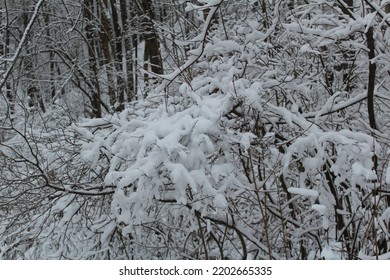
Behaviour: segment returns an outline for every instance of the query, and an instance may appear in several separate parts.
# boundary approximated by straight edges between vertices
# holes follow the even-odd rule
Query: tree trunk
[[[145,47],[145,57],[149,61],[150,65],[151,72],[158,74],[163,74],[163,68],[160,50],[160,44],[157,33],[154,28],[155,14],[153,10],[151,5],[150,0],[142,0],[141,4],[142,4],[143,13],[147,16],[144,22],[144,26],[145,30],[144,29]]]
[[[114,85],[112,58],[113,58],[111,53],[110,44],[112,38],[111,34],[112,32],[112,28],[106,14],[108,10],[108,0],[104,0],[103,2],[99,2],[100,4],[100,20],[101,22],[99,35],[100,39],[101,47],[103,55],[103,63],[106,70],[107,80],[108,86],[107,84],[109,98],[111,107],[114,108],[114,105],[117,101]]]
[[[134,82],[133,71],[134,73],[133,66],[133,52],[134,42],[132,41],[131,28],[129,20],[128,12],[129,8],[133,14],[133,7],[127,5],[125,0],[120,0],[120,7],[122,26],[122,35],[123,53],[125,58],[123,62],[123,67],[122,67],[125,71],[126,76],[125,81],[127,86],[125,90],[127,97],[127,101],[131,101],[135,98]]]
[[[47,48],[49,51],[49,64],[50,74],[49,83],[50,93],[51,99],[55,98],[56,93],[55,78],[55,65],[54,58],[55,54],[52,50],[49,44],[48,43]],[[47,38],[52,38],[51,29],[47,27],[51,26],[50,25],[50,16],[52,13],[51,9],[46,5],[48,4],[44,4],[43,8],[45,12],[44,16],[43,16],[46,28],[46,34]]]
[[[2,17],[0,20],[1,24],[4,21],[4,42],[1,42],[0,49],[0,55],[6,57],[8,57],[9,54],[10,40],[9,21],[8,10],[7,0],[4,0],[4,19]],[[8,106],[7,110],[9,110],[8,114],[12,116],[15,112],[14,100],[12,92],[10,83],[8,81],[4,80],[5,82],[4,87],[5,85],[5,90],[0,87],[0,93],[4,94],[7,100],[9,106]],[[8,64],[7,59],[4,63],[4,69],[8,69]],[[1,76],[0,75],[0,80],[4,78],[5,80],[5,77]]]
[[[84,8],[83,12],[84,14],[84,18],[86,21],[85,30],[87,42],[88,56],[89,67],[90,67],[93,76],[92,78],[94,86],[94,90],[92,93],[91,99],[92,111],[93,117],[99,118],[102,116],[100,95],[101,97],[100,87],[98,77],[98,70],[97,61],[95,53],[96,42],[94,34],[94,28],[92,24],[93,18],[93,0],[84,0]]]
[[[369,60],[369,72],[367,92],[368,112],[370,127],[375,130],[377,129],[376,120],[375,122],[374,100],[375,83],[376,75],[376,63],[372,61],[375,57],[375,43],[373,31],[373,27],[370,27],[367,32],[366,34],[367,42],[367,46],[369,50],[368,56]]]

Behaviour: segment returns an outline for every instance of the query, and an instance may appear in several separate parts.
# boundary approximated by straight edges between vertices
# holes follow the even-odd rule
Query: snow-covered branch
[[[39,12],[39,11],[45,0],[39,0],[35,6],[33,13],[24,31],[21,39],[15,51],[15,52],[11,58],[6,58],[10,63],[4,74],[1,76],[0,83],[0,88],[4,88],[3,87],[7,81],[7,80],[11,74],[16,63],[26,43],[31,32],[31,30],[38,16]]]

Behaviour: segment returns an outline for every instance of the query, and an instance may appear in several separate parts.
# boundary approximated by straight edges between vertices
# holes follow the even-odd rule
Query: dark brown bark
[[[367,105],[369,121],[370,126],[372,130],[377,130],[377,127],[375,117],[374,96],[375,90],[376,68],[376,64],[373,60],[375,57],[375,43],[374,36],[373,27],[371,27],[366,31],[367,46],[369,50],[368,56],[369,60],[368,86],[367,87]],[[377,171],[378,163],[378,159],[375,153],[373,159],[374,170]]]
[[[163,74],[163,69],[160,50],[160,43],[158,39],[158,36],[154,28],[155,14],[151,5],[150,0],[141,0],[141,6],[146,16],[144,23],[145,53],[145,58],[150,64],[151,71],[156,74]]]
[[[115,61],[115,65],[117,73],[116,77],[117,81],[117,102],[118,104],[115,109],[117,111],[122,111],[124,108],[125,84],[125,80],[123,77],[123,60],[122,37],[122,29],[120,25],[120,21],[119,14],[117,10],[117,0],[110,0],[111,5],[112,21],[114,33],[114,39]]]
[[[83,14],[86,21],[85,28],[86,37],[87,41],[88,57],[89,66],[92,72],[93,78],[92,77],[94,88],[91,98],[92,112],[93,117],[99,118],[102,116],[100,96],[101,96],[99,83],[98,78],[98,68],[97,61],[95,53],[95,49],[96,43],[93,25],[92,26],[93,18],[93,12],[92,14],[93,6],[93,0],[84,0],[84,5]]]
[[[367,94],[367,100],[368,112],[370,127],[374,130],[378,129],[377,128],[377,127],[375,119],[374,96],[375,87],[376,71],[376,64],[373,60],[375,57],[375,44],[373,32],[373,27],[371,27],[366,31],[367,46],[369,50],[368,56],[369,60],[369,68]]]
[[[110,101],[110,104],[112,108],[116,102],[116,95],[114,86],[114,82],[112,70],[113,64],[112,66],[112,57],[111,53],[110,44],[112,38],[111,34],[112,30],[110,23],[106,15],[106,12],[108,8],[108,0],[104,0],[103,2],[98,2],[101,4],[103,3],[100,8],[100,19],[101,27],[99,35],[100,39],[101,47],[103,55],[103,64],[105,65],[106,69],[108,93]]]
[[[8,10],[7,1],[4,1],[4,13],[5,18],[4,35],[4,43],[1,43],[1,55],[5,56],[6,58],[9,54],[10,38],[9,23]],[[4,94],[7,99],[9,105],[7,109],[8,111],[9,109],[9,115],[13,115],[15,113],[14,98],[13,94],[12,93],[11,86],[9,82],[5,81],[5,89],[0,88],[0,93]],[[8,64],[6,60],[4,63],[5,70],[8,66]],[[0,77],[0,78],[4,78],[5,77]]]
[[[49,52],[49,57],[50,79],[49,84],[50,82],[49,88],[50,86],[50,94],[52,99],[55,98],[56,93],[55,80],[55,66],[54,57],[55,55],[50,46],[48,46]],[[47,4],[44,4],[43,8],[45,12],[44,17],[45,26],[49,27],[50,23],[50,15],[52,11],[51,10],[48,6]],[[50,28],[46,28],[46,32],[47,38],[51,38],[52,34],[51,35],[51,30]]]
[[[132,48],[133,50],[134,45],[132,41],[131,30],[129,19],[128,10],[129,10],[133,13],[134,8],[128,5],[126,0],[119,0],[120,9],[122,25],[122,40],[124,44],[124,49],[125,61],[123,67],[126,71],[126,88],[125,92],[127,93],[127,100],[132,101],[135,96],[135,90],[134,86],[135,84],[133,76],[133,53]]]
[[[336,231],[336,237],[339,241],[341,238],[346,241],[347,247],[347,252],[350,253],[351,249],[348,244],[351,239],[351,237],[348,230],[345,230],[345,226],[344,216],[337,211],[343,209],[344,209],[343,198],[339,190],[339,186],[334,183],[336,178],[336,177],[331,170],[332,162],[328,162],[323,165],[323,170],[327,183],[329,189],[334,198],[335,203],[334,208],[335,217],[337,233]],[[339,233],[343,233],[341,236],[337,236]],[[343,186],[343,183],[340,184]]]

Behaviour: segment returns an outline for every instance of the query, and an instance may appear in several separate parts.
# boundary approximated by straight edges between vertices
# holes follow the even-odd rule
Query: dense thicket
[[[1,10],[0,191],[0,258],[7,259],[390,259],[390,225],[389,108],[390,40],[389,1],[315,0],[289,1],[253,0],[151,1],[145,0],[123,1],[119,0],[11,1],[3,0]]]

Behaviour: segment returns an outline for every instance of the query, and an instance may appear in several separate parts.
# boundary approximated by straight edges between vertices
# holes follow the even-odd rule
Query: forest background
[[[378,0],[131,0],[1,0],[0,5],[0,259],[390,259],[390,95],[390,0]]]

